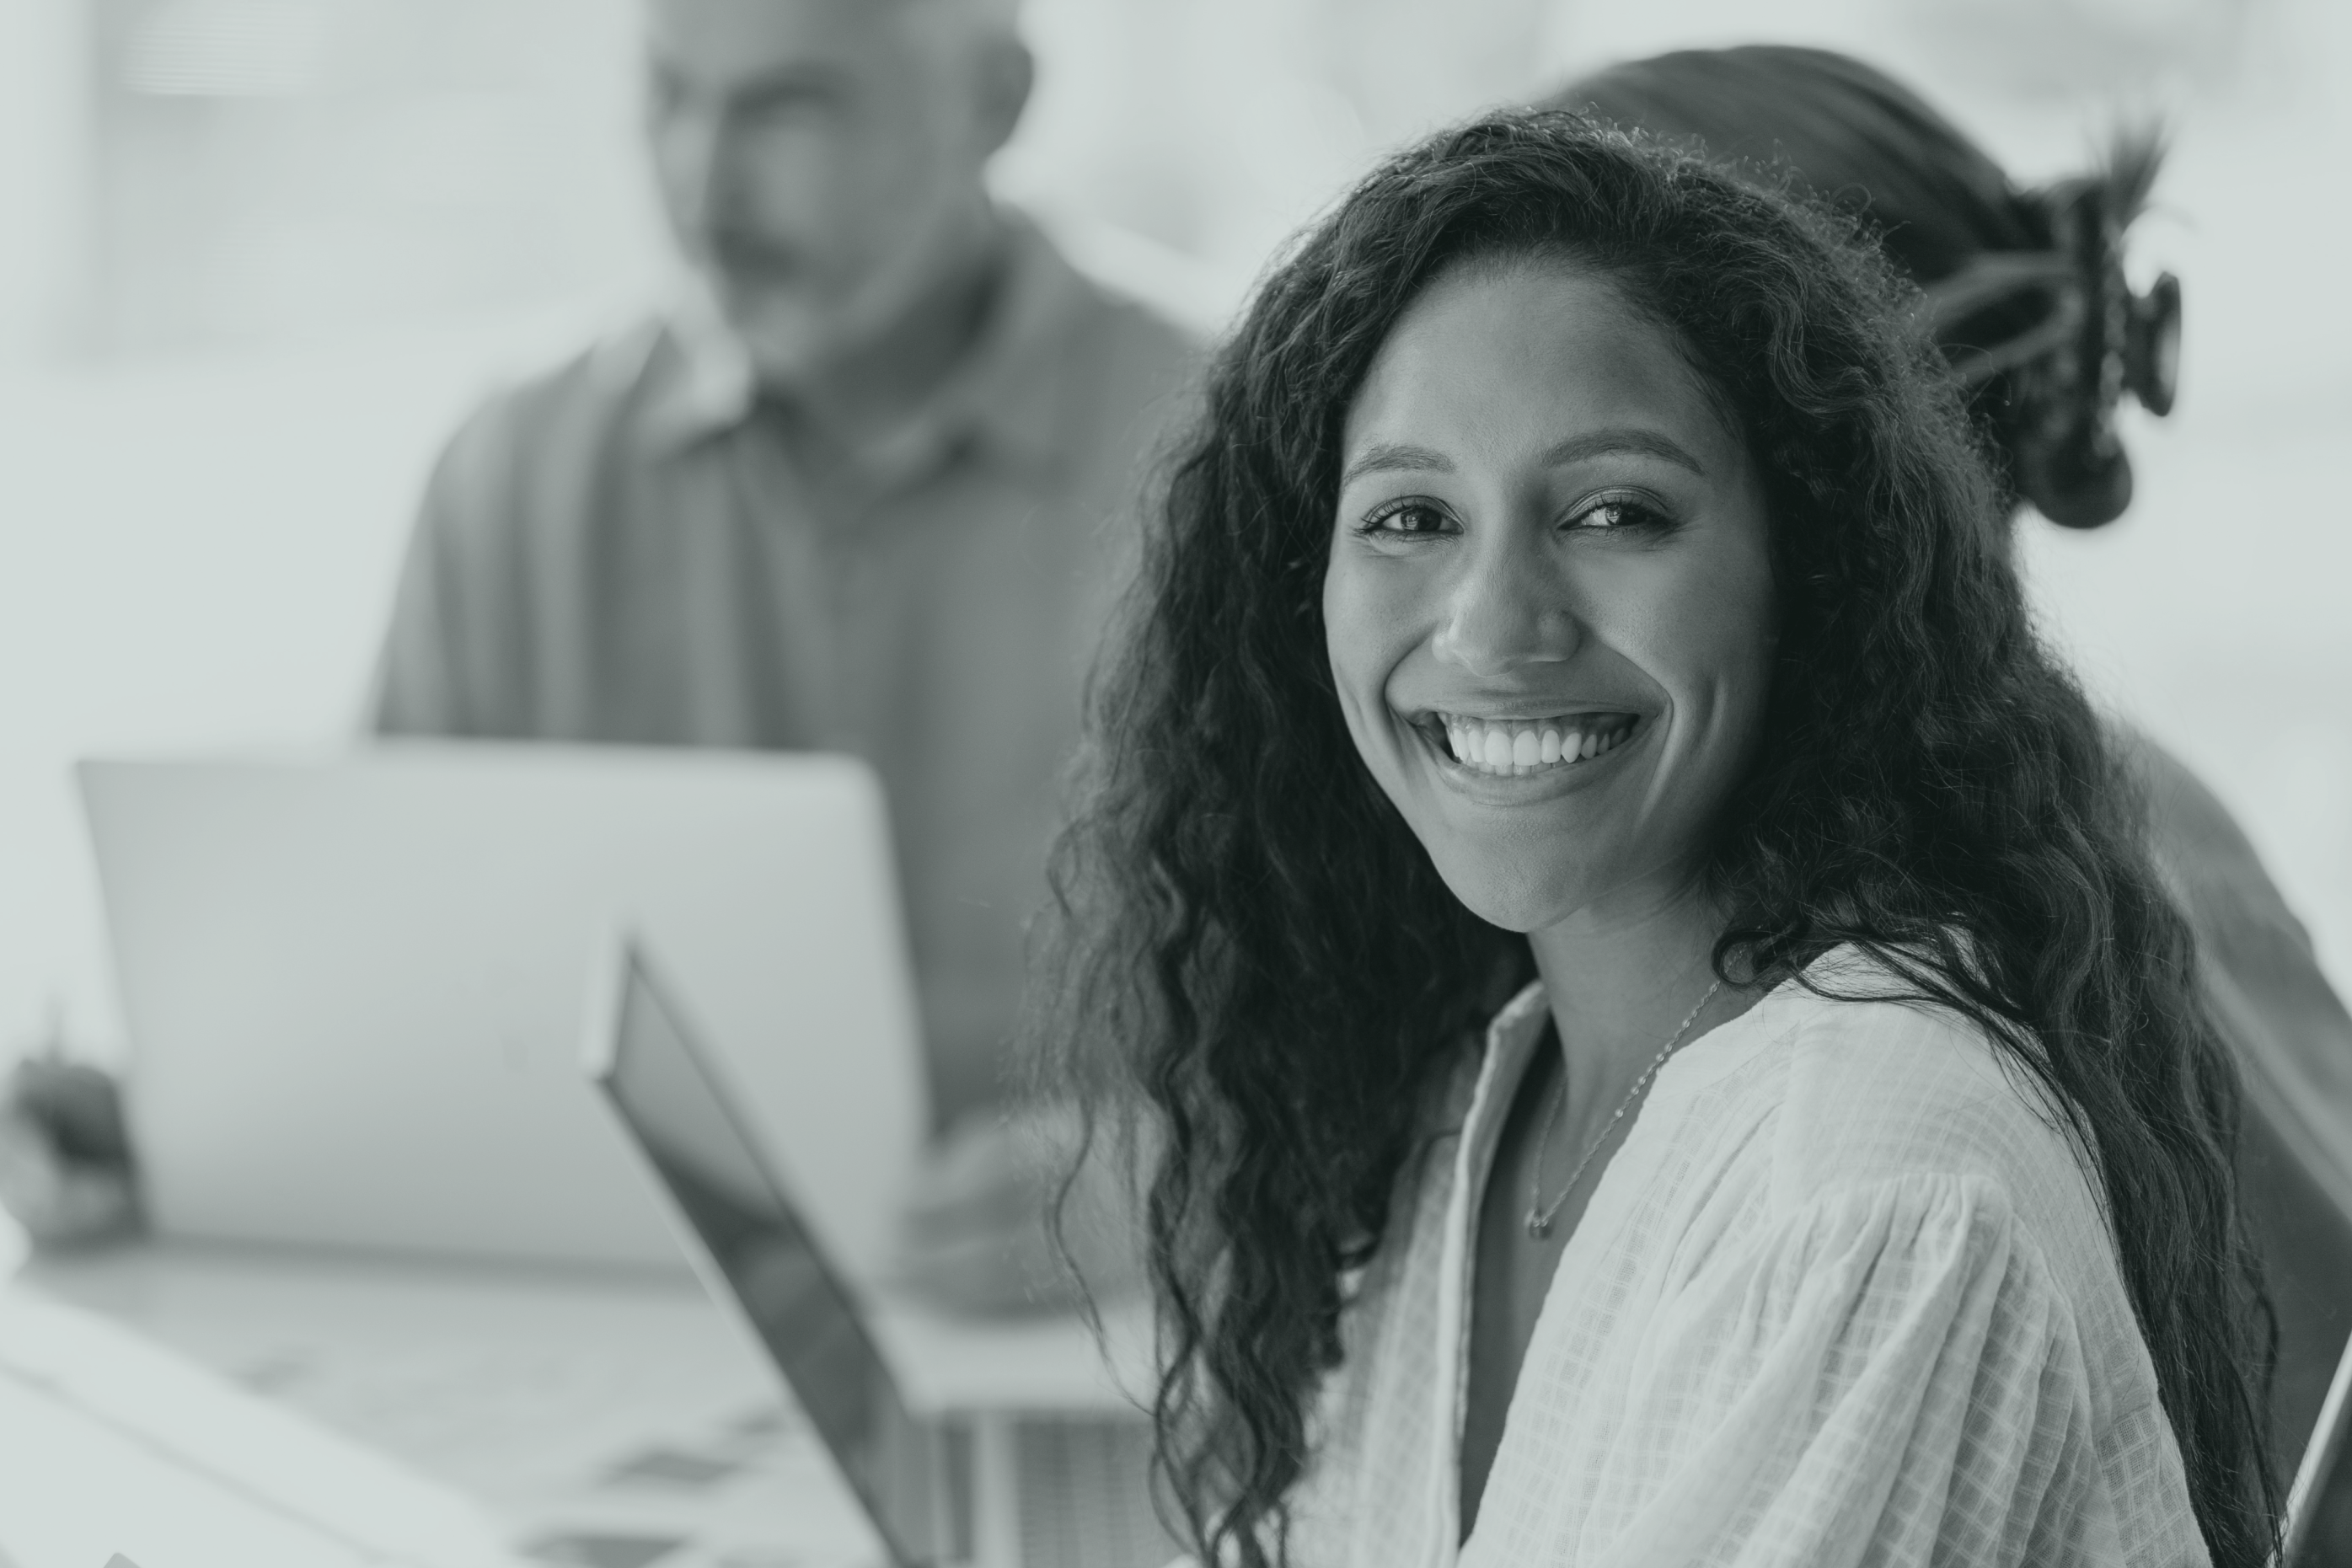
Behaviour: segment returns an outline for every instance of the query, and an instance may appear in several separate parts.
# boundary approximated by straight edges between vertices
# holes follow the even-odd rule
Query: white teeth
[[[1525,774],[1545,767],[1577,763],[1614,748],[1631,736],[1632,727],[1612,719],[1606,731],[1597,727],[1590,731],[1538,722],[1489,721],[1470,716],[1442,715],[1447,750],[1456,762],[1475,771],[1503,776]]]

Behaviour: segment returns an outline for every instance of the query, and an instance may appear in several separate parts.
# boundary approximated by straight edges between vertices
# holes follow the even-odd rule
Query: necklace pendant
[[[1531,1207],[1525,1217],[1526,1229],[1530,1239],[1540,1241],[1548,1238],[1552,1228],[1552,1218]]]

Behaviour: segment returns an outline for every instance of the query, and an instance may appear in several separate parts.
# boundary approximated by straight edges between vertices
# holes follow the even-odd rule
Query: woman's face
[[[1377,356],[1346,423],[1340,489],[1323,591],[1328,656],[1346,719],[1360,752],[1458,898],[1486,920],[1520,932],[1638,911],[1686,890],[1712,821],[1745,768],[1759,734],[1771,664],[1775,612],[1762,490],[1742,439],[1727,426],[1670,335],[1633,309],[1611,282],[1568,263],[1531,261],[1463,267],[1440,277],[1404,314]]]

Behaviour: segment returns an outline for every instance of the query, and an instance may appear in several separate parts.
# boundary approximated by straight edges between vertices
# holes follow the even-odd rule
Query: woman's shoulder
[[[1940,1177],[1998,1192],[2019,1219],[2072,1239],[2104,1229],[2085,1167],[2062,1111],[2024,1063],[1993,1040],[1983,1026],[1950,1008],[1903,996],[1895,977],[1850,954],[1807,971],[1817,989],[1793,984],[1775,992],[1750,1015],[1762,1035],[1759,1054],[1777,1086],[1775,1124],[1768,1145],[1773,1207],[1785,1210],[1840,1201],[1865,1201],[1903,1183]]]

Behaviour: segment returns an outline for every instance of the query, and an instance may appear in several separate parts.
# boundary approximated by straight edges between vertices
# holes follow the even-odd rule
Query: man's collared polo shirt
[[[995,301],[973,347],[916,417],[866,449],[830,452],[756,396],[740,363],[674,319],[622,334],[491,401],[453,439],[428,486],[383,656],[374,723],[383,734],[854,752],[877,767],[889,800],[939,1109],[948,1117],[993,1096],[1020,1004],[1024,924],[1041,903],[1061,772],[1078,735],[1081,686],[1131,543],[1139,484],[1182,402],[1194,348],[1176,327],[1081,278],[1033,227],[1013,222]]]

